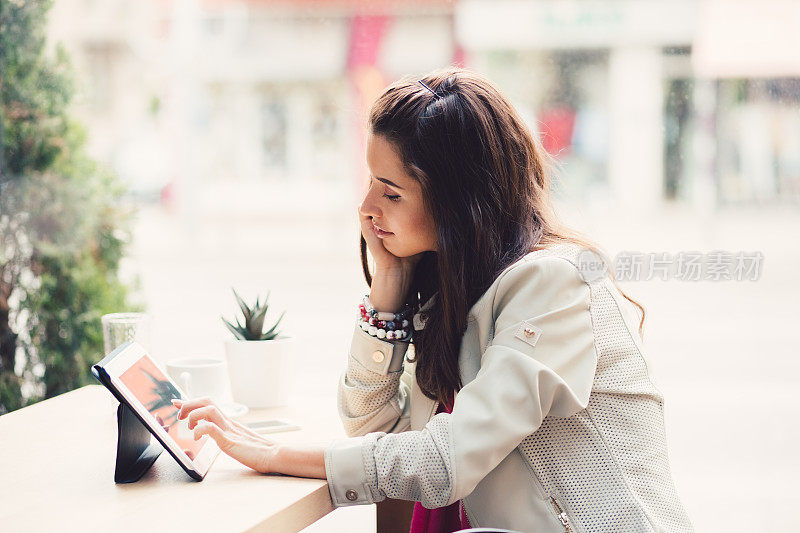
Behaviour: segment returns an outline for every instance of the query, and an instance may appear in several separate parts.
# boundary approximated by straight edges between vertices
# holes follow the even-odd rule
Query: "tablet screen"
[[[188,429],[188,418],[178,422],[177,415],[179,411],[171,402],[172,398],[183,399],[181,393],[153,362],[146,353],[139,358],[129,368],[120,374],[119,378],[126,387],[147,410],[153,418],[168,434],[191,460],[195,459],[209,437],[205,434],[198,440],[194,441],[193,432]]]

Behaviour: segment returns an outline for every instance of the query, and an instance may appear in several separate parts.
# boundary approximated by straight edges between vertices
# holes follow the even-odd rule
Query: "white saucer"
[[[243,404],[236,402],[232,402],[221,405],[220,407],[225,415],[231,418],[237,418],[246,415],[249,411],[248,407]]]

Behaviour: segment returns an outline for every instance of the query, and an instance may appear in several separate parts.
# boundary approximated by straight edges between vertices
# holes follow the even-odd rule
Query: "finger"
[[[384,245],[375,232],[371,217],[362,215],[360,215],[361,223],[361,232],[369,250],[373,257],[377,261],[383,261],[388,258],[389,254]]]
[[[193,410],[210,405],[215,405],[212,399],[208,396],[204,396],[187,400],[183,400],[178,415],[178,419],[183,419],[187,417]]]
[[[181,420],[185,418],[189,413],[195,409],[209,405],[213,405],[213,401],[208,397],[198,397],[200,398],[189,399],[191,400],[182,401],[178,415],[178,419]]]
[[[214,405],[207,405],[209,406],[200,407],[192,411],[188,416],[188,428],[193,430],[200,420],[206,420],[214,423],[224,430],[229,430],[230,426],[227,420],[218,408]]]
[[[203,435],[207,435],[213,439],[214,439],[220,449],[226,453],[233,447],[234,443],[226,433],[218,426],[212,422],[206,421],[205,420],[198,424],[193,431],[195,441],[199,440]]]
[[[372,220],[369,216],[359,215],[360,219],[361,229],[362,235],[369,245],[373,245],[379,240],[374,232]]]
[[[266,473],[271,472],[271,465],[277,449],[275,443],[260,441],[255,439],[238,437],[222,430],[210,422],[202,421],[195,430],[196,440],[203,435],[208,435],[215,440],[220,450],[246,466],[259,472]]]
[[[365,238],[370,240],[379,241],[375,232],[374,229],[372,217],[368,215],[363,215],[359,214],[362,232]]]

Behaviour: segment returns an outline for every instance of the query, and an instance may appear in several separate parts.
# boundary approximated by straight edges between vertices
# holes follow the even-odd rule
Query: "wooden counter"
[[[90,385],[16,411],[0,416],[0,531],[151,531],[190,532],[263,531],[284,532],[299,531],[333,510],[326,481],[255,472],[221,452],[203,482],[193,481],[165,450],[138,483],[114,484],[117,400],[102,385]],[[326,443],[345,436],[333,405],[321,405],[310,400],[308,405],[251,411],[238,421],[280,417],[302,425],[302,430],[266,435],[280,442]]]

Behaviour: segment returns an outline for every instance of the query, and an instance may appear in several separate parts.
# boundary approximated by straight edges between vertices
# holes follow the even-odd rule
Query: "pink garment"
[[[469,521],[461,505],[461,499],[448,506],[438,508],[430,509],[425,508],[420,502],[415,502],[411,524],[410,533],[450,533],[464,529],[472,528]],[[451,413],[453,407],[444,404],[440,404],[436,414],[443,412]]]

